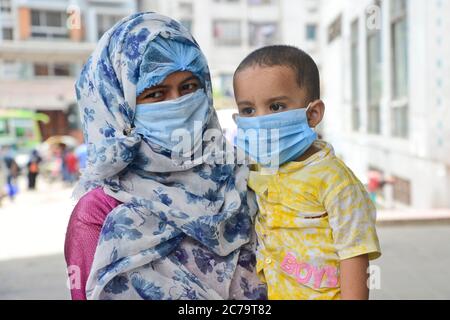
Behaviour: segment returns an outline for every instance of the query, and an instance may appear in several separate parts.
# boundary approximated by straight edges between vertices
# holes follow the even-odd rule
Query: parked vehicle
[[[25,167],[28,162],[31,151],[37,147],[41,142],[42,138],[39,126],[39,122],[49,123],[49,118],[47,115],[30,110],[14,109],[9,109],[5,110],[0,110],[0,147],[7,148],[13,148],[15,153],[15,159],[20,168]]]

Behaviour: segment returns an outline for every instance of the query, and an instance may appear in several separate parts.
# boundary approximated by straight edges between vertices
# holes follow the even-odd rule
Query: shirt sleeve
[[[381,257],[381,252],[378,237],[376,231],[376,210],[370,198],[363,185],[359,182],[352,181],[338,189],[338,192],[331,192],[325,199],[325,207],[328,213],[334,241],[340,260],[344,260],[366,254],[368,254],[370,261]]]
[[[105,194],[102,189],[95,189],[87,194],[79,200],[72,213],[69,222],[66,234],[64,252],[67,265],[71,294],[73,300],[86,300],[85,288],[92,264],[100,233],[104,222],[108,214],[120,203],[114,199]]]

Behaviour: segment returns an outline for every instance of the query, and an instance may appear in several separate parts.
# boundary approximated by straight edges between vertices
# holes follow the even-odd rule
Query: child
[[[257,264],[257,272],[267,284],[269,299],[369,299],[368,270],[369,260],[377,259],[381,254],[375,227],[375,208],[362,184],[342,161],[335,156],[332,146],[323,141],[317,140],[317,135],[313,129],[322,121],[325,107],[320,98],[320,85],[318,68],[311,57],[299,49],[288,46],[270,46],[255,51],[243,60],[234,75],[234,87],[239,113],[235,118],[239,129],[238,146],[259,163],[258,170],[250,173],[249,186],[257,195],[259,212],[256,223],[259,244]],[[252,142],[270,142],[274,128],[279,136],[277,148],[251,148]],[[267,175],[267,163],[276,159],[280,167]],[[255,136],[241,134],[247,130],[257,131]]]

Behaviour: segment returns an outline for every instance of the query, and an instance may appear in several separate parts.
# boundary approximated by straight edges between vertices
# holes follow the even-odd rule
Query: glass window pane
[[[390,6],[391,12],[391,17],[396,17],[405,13],[407,4],[406,5],[406,0],[391,0],[391,8]]]
[[[37,76],[48,76],[49,74],[49,68],[47,64],[41,64],[37,63],[35,64],[34,65],[34,75]]]
[[[63,22],[62,15],[62,13],[60,12],[54,11],[50,11],[46,13],[46,22],[47,26],[57,27],[61,27]]]
[[[54,69],[54,75],[57,76],[70,76],[70,66],[66,64],[55,64]]]
[[[213,25],[213,34],[215,41],[215,45],[241,45],[241,25],[240,21],[215,21]]]
[[[369,93],[369,104],[372,105],[378,104],[381,96],[381,58],[380,35],[378,31],[377,33],[370,35],[368,41],[368,61]]]
[[[11,12],[11,0],[0,0],[0,12]]]
[[[0,136],[3,136],[8,134],[9,133],[7,121],[5,120],[0,119]]]
[[[317,36],[317,26],[314,24],[309,24],[311,25],[307,25],[306,30],[306,36],[307,40],[316,40]]]
[[[275,3],[276,0],[248,0],[248,4],[251,5],[266,5]]]
[[[185,27],[192,33],[192,20],[190,19],[181,19],[180,21],[180,25],[181,24]]]
[[[393,92],[394,94],[394,98],[401,98],[407,95],[408,80],[407,59],[408,61],[407,38],[407,24],[406,19],[402,19],[393,25],[393,33],[392,37],[394,43],[392,47],[393,51],[394,67],[393,65],[394,77],[394,88]]]
[[[35,10],[31,10],[31,22],[33,26],[40,26],[41,24],[41,22],[40,11]]]
[[[411,205],[411,182],[408,180],[398,177],[394,176],[393,192],[393,196],[394,200],[404,204],[407,205]]]
[[[352,124],[353,130],[358,131],[360,127],[360,122],[359,99],[359,62],[359,24],[358,19],[352,23],[351,30],[351,64],[352,98]]]
[[[2,29],[3,39],[6,40],[13,40],[13,29],[11,28],[4,28]]]
[[[261,46],[272,45],[276,43],[278,38],[278,25],[275,23],[250,23],[249,28],[249,37],[251,46]]]

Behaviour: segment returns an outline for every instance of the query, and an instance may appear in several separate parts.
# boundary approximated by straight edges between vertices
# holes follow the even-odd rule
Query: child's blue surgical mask
[[[203,127],[207,120],[209,105],[208,97],[203,89],[200,89],[195,92],[173,100],[154,103],[142,104],[137,105],[134,122],[137,133],[141,134],[152,142],[171,151],[186,151],[186,144],[188,144],[190,150],[194,150],[202,144]],[[183,144],[183,149],[174,150],[175,146]]]
[[[265,167],[277,167],[294,160],[301,156],[313,143],[317,138],[317,134],[313,129],[309,127],[307,117],[308,108],[297,109],[258,117],[236,117],[238,129],[237,145],[249,155],[255,161]]]

